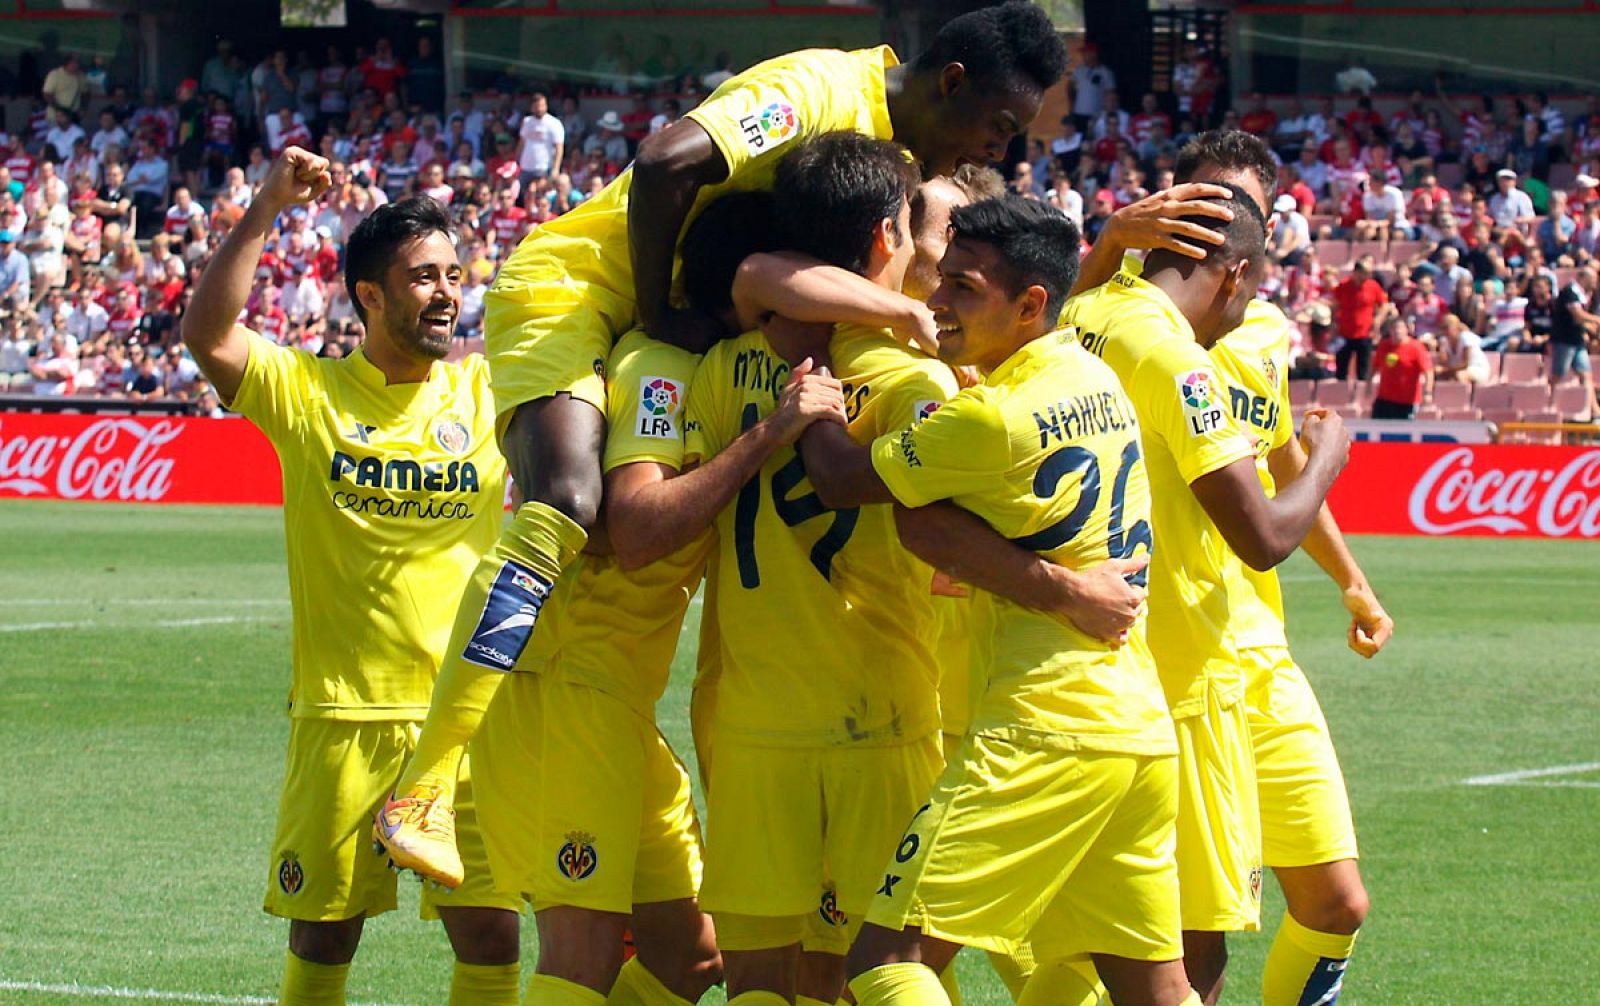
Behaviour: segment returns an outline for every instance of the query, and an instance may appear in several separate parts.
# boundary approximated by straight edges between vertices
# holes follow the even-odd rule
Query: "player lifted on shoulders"
[[[1176,868],[1172,861],[1176,807],[1176,744],[1141,619],[1118,646],[981,590],[973,600],[973,659],[986,686],[974,709],[969,732],[883,869],[874,905],[850,955],[851,989],[862,1006],[938,1006],[947,1000],[934,976],[963,944],[1004,951],[1029,940],[1040,963],[1022,998],[1074,1003],[1094,1000],[1076,966],[1090,955],[1117,1004],[1197,1004],[1183,973]],[[977,366],[985,377],[927,419],[862,446],[821,427],[806,432],[801,447],[821,496],[836,506],[890,501],[913,508],[948,499],[983,519],[995,532],[1057,564],[1081,569],[1151,551],[1150,504],[1134,410],[1112,372],[1056,324],[1076,271],[1076,227],[1041,203],[1005,199],[959,208],[952,215],[953,238],[940,266],[941,284],[930,300],[941,330],[941,357],[951,364]]]
[[[600,508],[605,399],[604,365],[615,339],[638,321],[651,336],[691,351],[702,351],[722,333],[714,319],[668,302],[677,242],[686,221],[723,191],[770,188],[777,161],[795,142],[840,129],[898,141],[920,157],[928,174],[946,174],[963,161],[991,161],[1035,118],[1042,96],[1064,73],[1065,49],[1043,12],[1033,4],[1017,1],[957,17],[942,28],[927,51],[904,66],[887,46],[858,51],[806,50],[768,60],[725,82],[701,106],[641,145],[635,164],[594,199],[534,231],[507,261],[486,297],[485,339],[493,376],[501,444],[525,501],[475,574],[459,608],[439,686],[418,749],[379,822],[381,836],[398,862],[450,884],[461,874],[449,831],[420,825],[449,820],[433,806],[450,804],[459,753],[473,733],[503,672],[515,664],[554,581],[583,546]],[[481,638],[483,612],[512,602],[524,615],[516,629]],[[506,598],[494,596],[513,573],[531,588]]]
[[[493,543],[501,521],[505,465],[494,444],[487,369],[481,361],[444,364],[460,305],[460,267],[447,217],[430,198],[411,199],[381,207],[351,232],[345,282],[367,334],[361,349],[344,359],[322,359],[276,345],[236,323],[276,216],[294,204],[311,202],[329,187],[328,161],[293,146],[275,161],[257,197],[209,264],[183,322],[182,337],[221,398],[264,430],[282,461],[294,645],[289,752],[265,908],[290,920],[288,963],[278,1001],[286,1006],[339,1006],[365,919],[396,907],[396,881],[385,856],[370,845],[370,823],[410,753],[429,700],[455,603],[479,555]],[[423,913],[440,916],[457,956],[450,1001],[507,1006],[518,1002],[518,902],[492,887],[463,769],[461,848],[467,863],[465,882],[454,892],[423,891]]]
[[[1275,572],[1246,569],[1233,624],[1248,676],[1246,695],[1261,811],[1263,860],[1278,876],[1288,908],[1262,973],[1264,1006],[1293,1006],[1307,1000],[1331,1005],[1337,999],[1368,901],[1357,863],[1357,843],[1342,775],[1317,698],[1287,649],[1281,589]],[[1297,480],[1307,460],[1292,432],[1293,415],[1286,391],[1291,323],[1271,303],[1253,300],[1241,325],[1213,345],[1210,352],[1228,386],[1228,402],[1235,419],[1258,439],[1257,474],[1268,492]],[[1203,133],[1178,154],[1177,177],[1182,185],[1121,212],[1142,220],[1141,227],[1108,227],[1115,240],[1105,247],[1109,262],[1165,233],[1206,240],[1205,231],[1183,223],[1182,215],[1209,206],[1182,197],[1217,187],[1198,183],[1230,182],[1244,188],[1264,211],[1277,179],[1271,151],[1247,133]],[[1334,582],[1352,619],[1347,633],[1351,649],[1371,658],[1387,641],[1394,627],[1344,541],[1326,503],[1302,546]]]

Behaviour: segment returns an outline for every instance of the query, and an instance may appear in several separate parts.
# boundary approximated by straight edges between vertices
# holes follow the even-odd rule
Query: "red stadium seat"
[[[1352,260],[1350,242],[1343,240],[1335,240],[1331,239],[1317,242],[1318,257],[1325,268],[1334,269],[1341,269]]]
[[[1386,242],[1373,240],[1371,241],[1351,241],[1350,261],[1354,261],[1365,255],[1370,255],[1379,263],[1386,261]]]
[[[1435,384],[1433,395],[1433,404],[1442,410],[1447,410],[1465,408],[1470,406],[1472,395],[1472,385],[1454,381],[1441,381]]]
[[[1316,402],[1318,406],[1334,409],[1351,403],[1356,399],[1350,387],[1346,382],[1337,380],[1319,382],[1316,389]]]
[[[1585,417],[1589,415],[1592,407],[1588,391],[1580,384],[1562,384],[1556,388],[1552,400],[1552,407],[1554,412],[1565,418]]]
[[[1447,421],[1478,421],[1483,418],[1482,413],[1476,408],[1467,407],[1457,409],[1445,410],[1441,418]]]
[[[1486,419],[1491,412],[1503,412],[1512,410],[1512,387],[1505,385],[1488,385],[1478,388],[1473,400],[1474,406],[1483,411]]]
[[[1421,420],[1436,421],[1443,419],[1443,411],[1436,406],[1432,405],[1419,405],[1415,411],[1414,418]]]
[[[1488,383],[1495,383],[1500,381],[1501,377],[1503,352],[1497,351],[1486,351],[1485,356],[1489,365],[1489,379]]]
[[[1511,408],[1526,413],[1546,411],[1550,408],[1551,390],[1546,384],[1521,384],[1509,386],[1512,395]]]
[[[1528,353],[1512,353],[1504,355],[1501,368],[1500,381],[1510,384],[1522,384],[1538,382],[1543,379],[1543,359],[1541,355]]]
[[[1403,264],[1408,263],[1420,255],[1426,247],[1425,243],[1420,241],[1394,240],[1389,243],[1387,260],[1396,264]]]
[[[1563,441],[1563,433],[1557,429],[1548,431],[1520,431],[1515,436],[1515,442],[1531,444],[1552,445],[1560,445]],[[1527,412],[1522,415],[1519,421],[1527,423],[1559,423],[1563,421],[1561,416],[1554,412]]]
[[[1289,383],[1289,399],[1292,406],[1298,408],[1308,404],[1315,400],[1317,382],[1309,379],[1291,379]]]
[[[1481,412],[1483,421],[1499,425],[1520,421],[1521,414],[1513,410],[1507,409],[1486,409]]]

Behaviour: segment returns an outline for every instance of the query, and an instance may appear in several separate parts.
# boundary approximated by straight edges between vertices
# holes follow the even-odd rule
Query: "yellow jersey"
[[[880,437],[872,446],[873,466],[899,502],[911,508],[947,499],[983,518],[997,533],[1072,570],[1151,550],[1150,489],[1142,459],[1136,413],[1111,370],[1062,330],[1029,342],[974,388],[965,389],[921,424]],[[1127,644],[1114,649],[1062,621],[977,590],[972,605],[973,664],[987,684],[972,713],[971,732],[1044,747],[1138,754],[1168,754],[1176,750],[1171,722],[1142,621],[1134,626]]]
[[[1231,415],[1255,442],[1258,475],[1268,496],[1275,495],[1275,483],[1266,456],[1294,436],[1292,407],[1288,399],[1288,375],[1292,324],[1276,306],[1257,299],[1250,304],[1242,324],[1211,347],[1210,354],[1227,386]],[[1239,647],[1287,647],[1284,607],[1277,570],[1257,571],[1241,563],[1238,567],[1242,579],[1233,623]]]
[[[1241,563],[1189,488],[1191,482],[1255,453],[1226,406],[1226,390],[1209,355],[1197,343],[1191,326],[1163,291],[1124,269],[1104,285],[1067,301],[1062,320],[1077,326],[1083,346],[1109,363],[1137,411],[1152,500],[1152,525],[1157,542],[1149,572],[1149,640],[1174,718],[1202,713],[1207,687],[1218,692],[1225,703],[1244,693],[1233,620]]]
[[[971,658],[971,599],[937,595],[932,598],[937,634],[935,648],[938,672],[941,732],[954,737],[965,736],[970,724],[973,695],[982,689],[985,684],[975,678]]]
[[[549,674],[612,694],[652,719],[655,705],[665,690],[684,615],[704,570],[711,534],[710,529],[674,554],[635,571],[625,571],[614,556],[581,555],[562,575],[544,608],[518,669]],[[637,328],[619,340],[608,361],[605,471],[638,462],[653,462],[680,470],[684,457],[683,415],[699,356],[650,338]]]
[[[282,467],[293,638],[291,713],[294,717],[352,720],[422,720],[462,593],[478,560],[495,542],[503,520],[506,467],[495,440],[488,368],[482,356],[470,356],[458,364],[434,363],[425,382],[390,385],[361,349],[343,359],[318,358],[250,335],[247,367],[232,407],[257,425],[272,442]]]
[[[885,71],[899,62],[888,46],[853,51],[814,49],[797,51],[766,60],[724,82],[685,117],[703,127],[727,163],[728,179],[700,190],[688,220],[725,191],[771,190],[778,161],[800,141],[836,130],[853,130],[882,140],[893,137],[885,90]],[[626,218],[633,174],[630,167],[590,200],[533,230],[506,261],[495,284],[553,284],[588,302],[624,328],[633,324],[635,295]]]
[[[770,746],[892,745],[913,741],[939,730],[930,568],[901,547],[888,503],[832,511],[823,507],[811,489],[800,454],[791,446],[775,451],[716,522],[715,616],[721,652],[716,690],[717,735]],[[942,363],[909,350],[885,331],[840,325],[830,342],[834,373],[844,383],[851,437],[864,445],[929,413],[956,391],[953,375]],[[790,370],[758,331],[713,346],[697,371],[690,401],[687,458],[705,461],[773,411]]]

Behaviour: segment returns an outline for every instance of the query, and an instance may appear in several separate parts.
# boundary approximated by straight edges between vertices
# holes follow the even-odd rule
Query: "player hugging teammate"
[[[1322,502],[1349,449],[1337,417],[1312,413],[1294,439],[1285,382],[1288,321],[1252,299],[1264,261],[1271,155],[1243,134],[1203,134],[1179,159],[1184,184],[1119,212],[1079,269],[1077,228],[1040,202],[1008,198],[984,168],[1031,120],[1066,66],[1062,45],[1038,8],[1019,1],[957,17],[909,64],[887,49],[798,51],[751,67],[641,147],[637,163],[582,208],[535,229],[508,258],[486,302],[487,364],[442,364],[461,297],[448,226],[425,199],[381,209],[352,236],[347,274],[369,336],[350,361],[316,361],[272,346],[232,323],[276,213],[326,187],[326,162],[291,149],[206,274],[183,333],[220,392],[269,434],[284,462],[295,619],[294,730],[267,909],[293,919],[281,1003],[338,1004],[364,918],[394,906],[386,860],[428,876],[458,958],[451,1003],[682,1006],[723,981],[737,1006],[857,1004],[935,1006],[960,1001],[951,960],[964,945],[986,950],[1019,1003],[1191,1006],[1220,992],[1227,931],[1257,928],[1261,866],[1274,867],[1289,902],[1263,981],[1267,1004],[1333,1003],[1366,908],[1344,787],[1315,697],[1288,653],[1274,566],[1302,543],[1342,589],[1354,649],[1371,656],[1392,629]],[[701,829],[691,779],[655,723],[688,604],[705,592],[691,717],[708,811]],[[519,993],[516,909],[528,903],[539,932],[538,970]],[[498,494],[508,466],[524,501],[502,528]],[[363,472],[466,470],[474,479],[364,478]],[[357,510],[333,500],[356,489],[385,498]],[[388,855],[368,851],[366,820]]]

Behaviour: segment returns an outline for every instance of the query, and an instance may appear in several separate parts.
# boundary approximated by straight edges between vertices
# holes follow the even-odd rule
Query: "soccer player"
[[[1246,699],[1256,764],[1264,863],[1274,869],[1289,908],[1273,943],[1263,975],[1263,1002],[1268,1006],[1293,1006],[1302,1001],[1335,1002],[1369,901],[1358,870],[1355,833],[1341,771],[1315,694],[1287,648],[1281,592],[1275,572],[1246,569],[1234,625],[1248,676]],[[1254,299],[1241,325],[1212,346],[1211,355],[1228,383],[1229,411],[1259,440],[1257,474],[1268,492],[1299,477],[1307,459],[1293,435],[1286,380],[1291,323],[1273,305]],[[1351,649],[1366,658],[1375,655],[1393,634],[1393,624],[1345,542],[1325,503],[1302,546],[1335,583],[1352,618],[1346,635]],[[1239,133],[1204,133],[1180,151],[1177,177],[1192,185],[1178,187],[1201,193],[1220,181],[1239,185],[1264,209],[1276,180],[1275,163],[1265,146]],[[1208,205],[1171,197],[1146,219],[1154,229],[1176,232],[1184,212]],[[1120,254],[1127,246],[1107,245],[1107,251]]]
[[[1039,7],[1015,1],[956,17],[939,31],[928,51],[904,66],[887,46],[861,51],[805,50],[766,61],[724,83],[702,105],[643,143],[634,166],[577,210],[541,226],[507,261],[485,299],[485,331],[503,451],[526,501],[475,574],[461,603],[435,699],[415,756],[380,818],[380,835],[396,862],[452,885],[461,873],[448,829],[420,827],[424,821],[449,821],[432,807],[450,802],[457,760],[504,672],[514,664],[559,573],[583,547],[603,495],[599,456],[604,433],[604,365],[616,337],[638,321],[650,335],[685,349],[701,350],[722,333],[712,318],[668,303],[677,242],[685,222],[723,191],[770,188],[777,160],[798,141],[838,129],[899,141],[921,158],[928,174],[945,174],[964,161],[993,161],[1036,115],[1043,93],[1065,72],[1065,47]],[[483,611],[506,602],[492,596],[503,570],[514,567],[537,587],[524,598],[526,620],[489,645],[477,636]]]
[[[368,336],[360,350],[341,360],[322,359],[276,345],[236,323],[275,219],[292,205],[310,203],[330,185],[327,160],[292,146],[275,161],[256,198],[208,266],[182,325],[183,339],[220,397],[266,432],[282,461],[294,639],[289,752],[265,908],[290,920],[288,961],[278,1001],[286,1006],[342,1005],[346,977],[366,920],[396,905],[396,878],[369,840],[370,822],[408,756],[427,705],[457,596],[481,553],[492,545],[503,515],[504,463],[494,445],[487,370],[481,363],[445,364],[460,303],[460,270],[447,217],[431,199],[413,199],[382,207],[352,232],[347,247],[346,284]],[[455,892],[423,891],[423,913],[440,917],[457,955],[450,1002],[457,1004],[515,1004],[518,996],[518,898],[493,889],[465,783],[461,807],[467,879]]]
[[[1028,940],[1041,964],[1022,994],[1022,1002],[1082,1002],[1087,991],[1075,963],[1090,955],[1116,1003],[1197,1004],[1183,972],[1176,865],[1172,861],[1177,793],[1176,743],[1141,621],[1118,646],[985,592],[974,603],[973,659],[986,683],[967,736],[889,858],[865,926],[850,952],[851,988],[861,1006],[944,1003],[935,975],[963,944],[1003,951]],[[976,365],[986,376],[922,422],[860,446],[830,430],[808,430],[801,447],[821,499],[835,506],[893,501],[910,508],[949,499],[986,521],[996,532],[1056,563],[1080,568],[1151,549],[1150,502],[1134,410],[1113,372],[1056,324],[1076,270],[1077,230],[1063,215],[1035,201],[988,200],[953,212],[951,244],[940,265],[942,282],[930,301],[941,328],[941,358],[954,365]]]
[[[1241,323],[1262,269],[1266,224],[1259,204],[1236,185],[1228,185],[1231,222],[1223,224],[1214,216],[1192,215],[1185,221],[1224,231],[1225,239],[1198,260],[1162,248],[1151,252],[1140,276],[1121,269],[1107,283],[1069,301],[1063,319],[1078,326],[1083,342],[1117,371],[1139,411],[1154,500],[1154,527],[1164,544],[1151,563],[1151,640],[1177,729],[1181,756],[1178,849],[1188,975],[1208,1001],[1220,987],[1226,932],[1259,926],[1260,820],[1245,696],[1246,676],[1232,619],[1244,602],[1242,565],[1269,570],[1296,548],[1318,517],[1324,497],[1348,455],[1348,438],[1336,417],[1312,414],[1304,424],[1309,458],[1301,477],[1268,498],[1256,474],[1254,445],[1226,406],[1227,390],[1205,350]]]
[[[731,1000],[740,1006],[795,1001],[801,945],[833,953],[831,1002],[843,988],[842,955],[871,898],[879,866],[940,765],[930,570],[899,546],[888,505],[829,511],[807,487],[805,467],[792,447],[775,452],[717,518],[718,554],[711,574],[720,651],[708,786],[708,838],[702,903],[715,919]],[[777,168],[781,246],[857,273],[888,290],[898,290],[911,256],[908,197],[920,181],[902,146],[839,131],[807,142],[788,153]],[[954,377],[942,363],[908,349],[886,329],[841,324],[832,334],[832,355],[852,435],[867,440],[907,424],[954,393]],[[791,371],[760,330],[713,346],[696,373],[689,405],[687,458],[709,464],[774,410]]]
[[[720,962],[710,923],[699,911],[700,835],[686,773],[655,726],[654,709],[666,686],[683,616],[705,568],[711,522],[772,451],[796,438],[808,422],[837,412],[812,408],[814,398],[787,392],[776,410],[706,465],[682,476],[684,409],[698,357],[634,331],[620,339],[608,362],[607,526],[616,554],[580,556],[559,582],[516,670],[497,693],[472,744],[472,764],[491,868],[501,886],[522,892],[534,905],[540,937],[538,969],[524,1001],[530,1004],[685,1006],[720,979]],[[771,194],[751,192],[726,195],[691,223],[683,243],[683,281],[688,301],[707,313],[730,314],[733,273],[744,257],[773,241]],[[638,955],[623,966],[624,928],[630,925]]]

